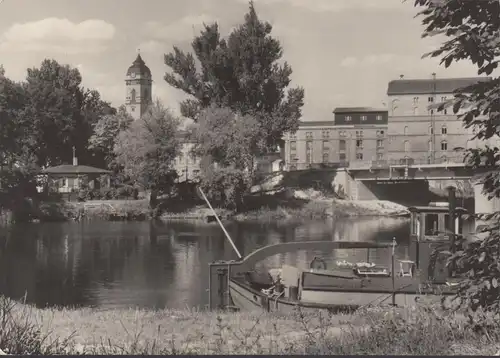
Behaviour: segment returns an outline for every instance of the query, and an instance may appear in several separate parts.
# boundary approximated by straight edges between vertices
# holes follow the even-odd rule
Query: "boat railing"
[[[231,264],[233,274],[250,270],[260,261],[277,254],[282,254],[295,251],[309,250],[327,251],[337,249],[365,249],[386,248],[390,248],[394,245],[390,243],[364,242],[340,241],[302,241],[298,242],[292,242],[269,245],[256,250],[242,259]]]

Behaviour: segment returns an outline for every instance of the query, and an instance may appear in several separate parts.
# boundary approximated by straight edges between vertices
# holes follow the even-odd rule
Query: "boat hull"
[[[292,300],[285,298],[273,298],[269,297],[265,294],[254,289],[244,282],[232,278],[229,283],[229,290],[234,306],[243,311],[251,311],[262,310],[270,312],[291,313],[295,311],[299,308],[303,311],[306,311],[322,309],[334,312],[354,310],[361,307],[368,306],[393,305],[393,296],[392,292],[346,291],[308,290],[304,288],[301,292],[301,301]],[[420,301],[439,303],[442,299],[443,295],[439,294],[422,294],[407,292],[399,292],[395,294],[395,305],[404,307],[415,306]],[[445,294],[445,306],[449,304],[453,296],[449,293]]]

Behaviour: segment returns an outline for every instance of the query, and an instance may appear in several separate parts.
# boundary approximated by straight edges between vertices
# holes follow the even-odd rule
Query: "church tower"
[[[139,119],[146,111],[148,107],[152,102],[152,79],[151,72],[139,54],[131,66],[127,70],[125,82],[126,82],[126,99],[125,104],[127,112],[135,119]]]

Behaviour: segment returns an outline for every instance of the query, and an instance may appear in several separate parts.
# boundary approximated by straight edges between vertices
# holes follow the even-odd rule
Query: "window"
[[[344,131],[340,131],[339,134],[340,137],[346,137],[346,132]]]
[[[363,153],[356,153],[356,159],[359,160],[363,160]]]
[[[377,130],[376,133],[377,137],[379,137],[384,136],[384,132],[385,134],[384,130]]]
[[[377,153],[377,160],[383,160],[384,156],[383,153]]]
[[[366,121],[367,120],[367,116],[365,115],[361,115],[361,121]]]
[[[405,152],[409,152],[410,150],[410,145],[409,141],[405,140],[407,141],[404,141],[404,150]]]
[[[346,149],[346,141],[344,140],[339,140],[339,151],[345,151]]]
[[[292,139],[296,139],[297,138],[296,133],[292,133],[294,134],[290,134],[290,138]]]
[[[323,152],[328,151],[329,151],[329,141],[325,140],[323,140],[322,144],[322,148]]]
[[[448,134],[447,133],[447,128],[444,124],[441,129],[441,133],[444,135]]]
[[[345,161],[346,159],[346,154],[344,153],[339,153],[339,161]]]
[[[430,139],[428,142],[428,151],[431,152],[433,151],[433,143]]]
[[[418,115],[419,113],[418,109],[420,109],[418,107],[414,107],[413,110],[413,115]]]
[[[441,161],[444,163],[448,161],[448,160],[447,156],[443,155],[441,158]]]
[[[363,140],[359,139],[357,140],[356,141],[356,148],[363,148]]]
[[[405,126],[404,129],[404,135],[407,135],[408,133],[408,126]]]
[[[195,169],[194,171],[193,169],[193,174],[194,176],[198,176],[200,172],[200,170],[199,169]]]
[[[144,99],[147,100],[148,98],[148,89],[144,89]]]
[[[131,101],[132,103],[136,102],[136,91],[137,90],[133,89],[131,91]]]
[[[447,149],[447,143],[446,141],[442,141],[441,144],[441,149],[442,151],[446,151]]]
[[[448,97],[445,96],[441,97],[441,102],[446,102],[447,98]]]
[[[329,138],[330,136],[330,131],[328,130],[323,130],[322,133],[322,137],[325,138]]]
[[[378,141],[377,139],[377,148],[382,148],[384,147],[384,143],[383,143],[384,141],[379,139]]]
[[[306,132],[306,139],[312,139],[313,137],[313,133],[311,132]]]
[[[297,142],[295,141],[290,141],[290,149],[291,151],[295,151],[296,150],[296,146]]]
[[[447,109],[444,109],[443,111],[444,115],[447,115]]]
[[[131,106],[131,111],[134,112],[135,112],[135,106]]]
[[[418,104],[419,97],[413,97],[413,103],[414,105]]]
[[[431,96],[432,97],[428,97],[428,102],[434,102],[434,98]]]
[[[429,127],[429,134],[432,135],[434,134],[434,130],[432,125],[430,126]]]
[[[376,115],[376,119],[377,121],[381,121],[382,119],[382,115]]]
[[[323,157],[322,160],[323,158],[323,163],[329,163],[329,154],[327,153],[323,153]]]
[[[438,215],[436,214],[426,214],[425,217],[425,235],[432,236],[437,235],[438,233]]]
[[[306,144],[306,161],[307,163],[311,163],[312,161],[312,148],[313,142],[311,141],[307,141]]]
[[[182,163],[184,159],[184,155],[181,151],[181,153],[179,153],[178,158],[179,163]]]
[[[350,122],[352,120],[352,116],[348,115],[346,117],[345,115],[345,120],[346,122]]]
[[[363,131],[356,131],[356,137],[363,137]]]

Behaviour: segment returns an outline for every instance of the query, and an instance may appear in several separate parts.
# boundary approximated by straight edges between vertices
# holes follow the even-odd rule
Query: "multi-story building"
[[[150,70],[138,53],[136,60],[128,69],[126,75],[126,97],[125,104],[127,112],[136,120],[140,118],[147,110],[152,103],[152,76]],[[200,170],[200,159],[190,154],[194,145],[193,141],[189,139],[186,132],[180,131],[179,136],[182,141],[182,146],[179,154],[174,163],[174,167],[177,171],[179,176],[179,181],[183,181],[196,179]]]
[[[333,111],[334,115],[333,120],[325,121],[301,121],[298,132],[285,134],[285,162],[288,170],[299,170],[313,167],[330,166],[344,166],[351,162],[371,160],[375,161],[385,159],[387,125],[388,115],[387,110],[361,107],[352,108],[338,108]]]
[[[453,161],[462,161],[463,155],[454,149],[459,148],[467,148],[474,135],[473,129],[466,129],[458,116],[463,110],[454,115],[452,108],[445,108],[441,111],[436,107],[453,99],[455,90],[489,79],[484,77],[466,78],[436,78],[434,73],[432,79],[400,79],[389,82],[387,92],[388,98],[389,126],[388,160],[393,161],[409,160],[418,163],[429,163]]]
[[[334,122],[337,145],[335,149],[339,161],[342,162],[346,161],[350,163],[369,161],[381,161],[386,159],[388,116],[387,110],[361,107],[359,108],[336,108],[334,111],[335,118]]]

